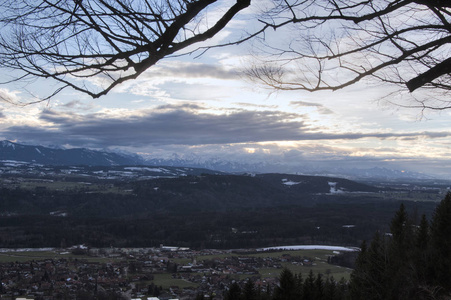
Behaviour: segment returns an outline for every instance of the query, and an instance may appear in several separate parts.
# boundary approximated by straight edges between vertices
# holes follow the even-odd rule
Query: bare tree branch
[[[411,92],[419,90],[432,91],[442,90],[448,98],[451,87],[451,60],[449,56],[451,52],[451,14],[449,1],[398,0],[348,1],[341,0],[309,1],[305,2],[280,0],[275,2],[279,5],[277,14],[269,13],[267,19],[263,22],[263,27],[282,31],[286,34],[292,34],[292,40],[289,45],[281,46],[280,41],[262,40],[260,55],[256,55],[256,61],[247,73],[250,78],[272,88],[283,90],[304,90],[308,91],[337,90],[350,86],[366,78],[395,84]],[[421,108],[434,109],[449,108],[450,99],[447,104],[436,107],[422,103]]]
[[[223,29],[241,11],[250,5],[250,0],[235,0],[216,20],[208,15],[207,8],[212,7],[219,0],[189,0],[185,1],[141,0],[70,0],[66,1],[50,0],[0,0],[0,25],[2,29],[0,36],[0,67],[12,70],[18,80],[34,77],[54,79],[61,84],[49,97],[53,97],[68,86],[96,98],[105,95],[115,87],[123,82],[134,79],[162,59],[188,47],[210,39]],[[102,79],[103,85],[94,84],[92,79]],[[205,21],[207,17],[215,21],[210,27]]]

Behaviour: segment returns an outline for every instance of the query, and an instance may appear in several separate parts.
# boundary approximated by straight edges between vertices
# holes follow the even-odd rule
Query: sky
[[[333,92],[275,91],[256,84],[243,75],[243,68],[250,64],[252,49],[252,43],[236,46],[213,49],[198,57],[191,55],[170,58],[161,61],[138,78],[120,85],[105,96],[95,99],[72,90],[67,90],[46,102],[24,106],[0,102],[0,138],[20,143],[128,151],[149,158],[194,157],[232,161],[298,164],[301,173],[303,165],[317,165],[323,168],[340,166],[362,168],[382,167],[423,173],[449,179],[451,174],[451,110],[437,111],[422,111],[390,104],[386,97],[393,87],[364,81],[345,89]],[[0,95],[18,102],[27,102],[30,98],[29,90],[43,95],[49,92],[55,84],[50,81],[35,81],[25,87],[13,84],[0,86]],[[242,28],[246,19],[245,15],[233,22],[209,43],[225,42]]]

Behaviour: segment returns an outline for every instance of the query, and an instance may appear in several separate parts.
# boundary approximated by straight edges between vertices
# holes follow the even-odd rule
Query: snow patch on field
[[[158,172],[168,172],[168,170],[162,168],[158,168],[140,167],[126,167],[124,168],[125,170],[140,171]]]
[[[55,249],[56,248],[52,248],[48,247],[50,248],[0,248],[0,253],[11,252],[31,252],[38,251],[36,252],[45,251],[54,251]]]
[[[343,193],[344,193],[344,191],[340,189],[337,188],[337,182],[328,182],[330,189],[330,194]]]
[[[290,186],[298,184],[302,183],[300,182],[296,182],[286,179],[282,179],[282,184]]]
[[[361,249],[357,247],[330,246],[326,245],[294,245],[292,246],[278,246],[259,249],[259,250],[263,251],[272,250],[322,250],[341,251],[358,251]]]

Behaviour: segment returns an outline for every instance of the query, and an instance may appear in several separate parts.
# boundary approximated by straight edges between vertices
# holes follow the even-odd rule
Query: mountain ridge
[[[220,158],[199,156],[194,154],[187,157],[175,154],[170,158],[144,157],[137,154],[126,153],[122,151],[106,150],[93,150],[85,148],[77,148],[65,149],[55,145],[51,147],[20,144],[5,140],[0,142],[0,160],[9,160],[51,165],[64,165],[115,166],[126,165],[130,166],[137,165],[158,167],[163,166],[207,169],[220,172],[239,174],[246,173],[278,173],[336,177],[340,177],[355,180],[369,180],[373,179],[382,180],[395,180],[399,179],[414,180],[435,179],[434,177],[423,173],[377,167],[362,169],[351,166],[345,168],[332,166],[326,167],[315,166],[310,163],[294,162],[289,164],[285,163],[265,161],[252,162],[247,160],[240,161],[228,160]]]
[[[53,148],[37,145],[26,145],[4,140],[0,142],[0,160],[11,160],[49,165],[93,165],[104,166],[127,165],[143,165],[144,161],[139,155],[128,155],[121,153],[93,150],[85,148],[70,148],[72,149]]]

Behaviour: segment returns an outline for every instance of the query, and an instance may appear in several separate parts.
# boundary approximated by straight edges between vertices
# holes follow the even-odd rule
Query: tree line
[[[415,224],[402,203],[390,224],[390,233],[376,232],[369,245],[364,241],[356,261],[355,268],[348,283],[343,279],[338,282],[332,277],[326,277],[321,274],[315,276],[311,270],[304,280],[301,274],[296,274],[286,268],[280,273],[278,286],[273,289],[257,287],[250,278],[242,287],[236,282],[229,286],[224,299],[231,300],[295,300],[366,299],[407,299],[451,299],[451,191],[445,197],[437,207],[430,222],[424,214],[419,224]]]

